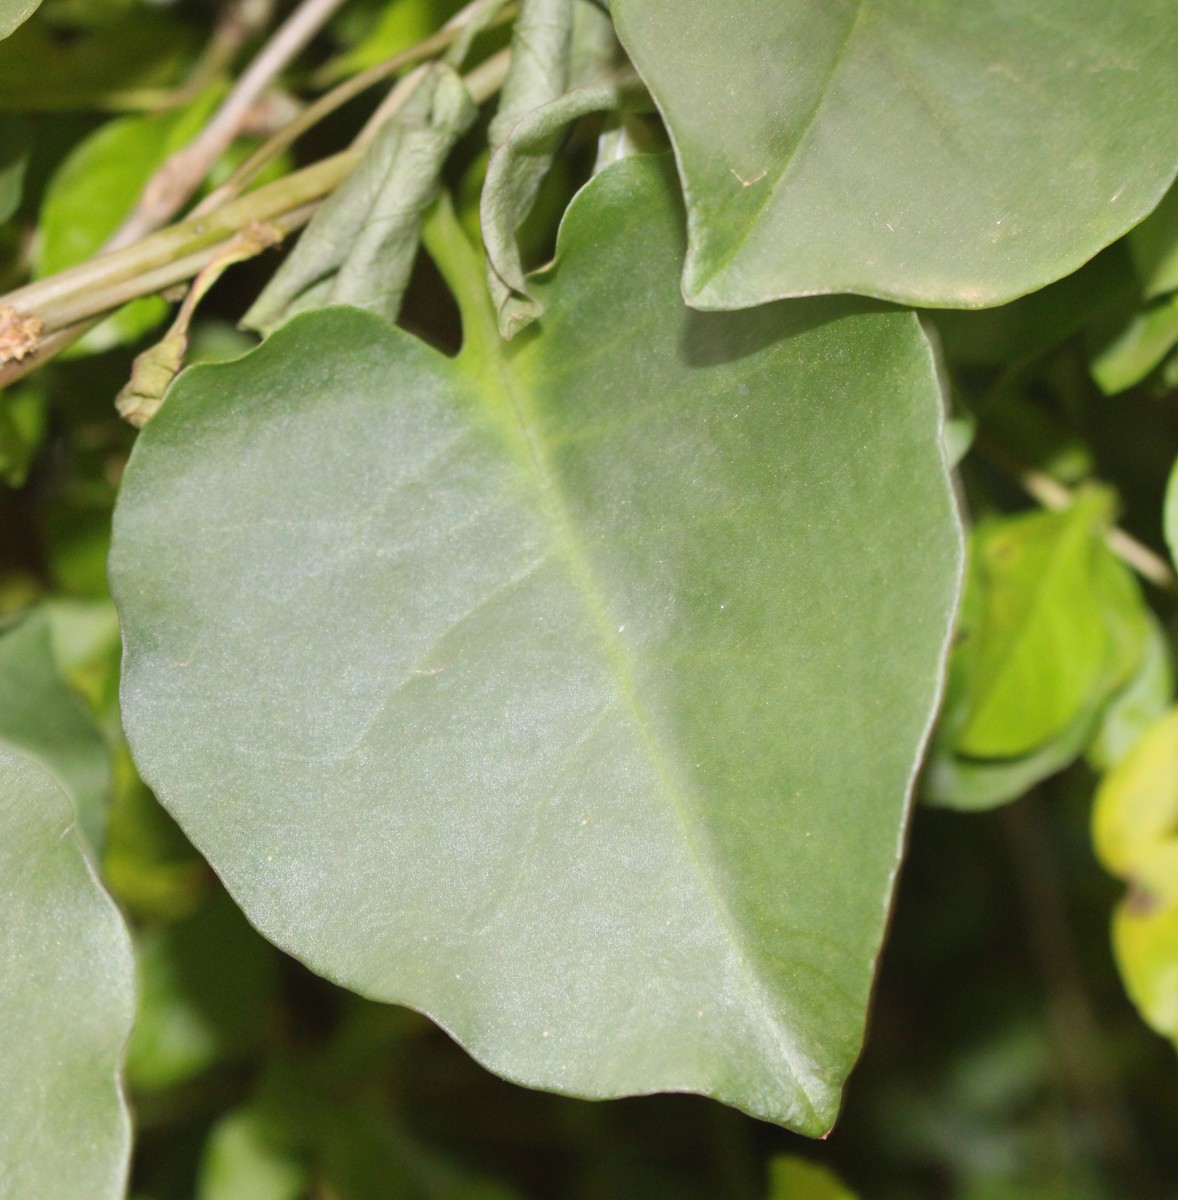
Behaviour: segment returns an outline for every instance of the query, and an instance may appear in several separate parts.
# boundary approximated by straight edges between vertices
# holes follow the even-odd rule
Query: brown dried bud
[[[42,318],[35,316],[24,316],[11,306],[1,306],[0,311],[0,366],[13,361],[18,362],[22,361],[36,350],[43,325]]]

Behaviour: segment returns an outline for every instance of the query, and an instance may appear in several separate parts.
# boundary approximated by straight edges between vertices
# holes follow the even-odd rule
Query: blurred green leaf
[[[1178,289],[1178,185],[1170,189],[1152,214],[1128,234],[1128,243],[1144,296],[1154,298]]]
[[[1141,660],[1133,676],[1114,697],[1104,712],[1095,738],[1088,748],[1088,759],[1098,770],[1107,771],[1125,757],[1146,730],[1154,724],[1170,706],[1174,698],[1174,667],[1171,647],[1164,630],[1156,618],[1149,613],[1149,630]]]
[[[856,1200],[855,1194],[845,1187],[832,1170],[822,1165],[803,1158],[791,1156],[782,1156],[772,1160],[770,1164],[770,1185],[767,1200]]]
[[[46,611],[38,609],[0,630],[0,743],[29,756],[56,780],[73,803],[80,827],[92,849],[99,852],[104,840],[111,776],[109,749],[81,698],[66,685],[55,661]]]
[[[233,1111],[219,1121],[210,1135],[202,1161],[197,1200],[299,1200],[307,1194],[309,1179],[307,1169],[289,1146],[289,1134],[282,1122],[271,1119],[261,1110],[246,1108]]]
[[[275,952],[247,923],[233,902],[218,889],[193,915],[178,921],[148,927],[137,939],[140,991],[139,1017],[128,1049],[127,1078],[132,1087],[140,1091],[157,1090],[185,1082],[218,1063],[256,1050],[263,1044],[272,1021],[277,965]]]
[[[145,89],[157,89],[176,82],[199,44],[199,32],[156,6],[139,6],[120,20],[105,23],[78,36],[60,37],[43,20],[31,21],[0,45],[0,110],[23,111],[86,109],[107,107],[113,95]]]
[[[1040,290],[998,307],[972,311],[938,310],[928,315],[941,334],[946,356],[953,366],[984,366],[1008,369],[1044,356],[1095,320],[1132,311],[1139,303],[1139,290],[1129,254],[1122,242],[1109,247],[1077,271]]]
[[[1149,1025],[1178,1044],[1178,710],[1173,710],[1154,725],[1103,782],[1097,794],[1093,816],[1093,838],[1098,855],[1109,870],[1129,883],[1129,894],[1116,909],[1113,925],[1114,950],[1129,994]]]
[[[1140,658],[1147,630],[1140,596],[1102,540],[1110,518],[1110,500],[1102,493],[1083,494],[1067,511],[1034,513],[980,524],[972,536],[970,580],[980,598],[976,606],[966,605],[954,658],[948,715],[954,751],[974,758],[1015,758],[1062,734],[1092,703],[1126,680]]]
[[[8,388],[0,392],[0,480],[9,487],[19,487],[23,485],[42,442],[47,424],[46,402],[43,391],[35,384]]]
[[[1022,756],[990,759],[971,758],[955,753],[948,739],[939,730],[925,767],[922,798],[933,805],[965,811],[985,810],[1018,798],[1039,782],[1064,769],[1082,754],[1099,729],[1100,703],[1094,699],[1068,726],[1055,736]]]
[[[328,63],[316,77],[318,83],[329,84],[359,72],[409,48],[435,32],[462,7],[462,0],[377,0],[377,4],[368,3],[369,13],[353,15],[345,10],[347,33],[362,20],[367,26],[351,48]]]
[[[1091,447],[1069,422],[1050,410],[1032,390],[1000,388],[983,400],[980,406],[984,439],[981,452],[986,455],[991,445],[1010,449],[1020,463],[1038,469],[1059,482],[1081,484],[1095,473],[1095,457]]]
[[[57,26],[72,29],[87,29],[123,20],[131,13],[152,6],[154,0],[46,0],[40,14],[44,20]],[[157,7],[167,7],[176,0],[162,0]]]
[[[210,89],[186,108],[162,114],[119,118],[109,121],[78,144],[59,167],[48,188],[41,211],[36,256],[36,273],[43,277],[84,261],[95,253],[128,215],[151,176],[171,154],[183,147],[198,132],[219,99],[220,89]],[[162,299],[151,297],[127,305],[96,328],[75,348],[74,353],[95,353],[136,339],[163,320],[169,308]]]
[[[19,118],[0,116],[0,225],[9,220],[17,210],[20,203],[29,149],[29,129]]]
[[[116,718],[111,734],[117,734],[117,689],[121,651],[117,614],[109,599],[90,600],[50,595],[43,604],[49,624],[55,659],[69,684],[86,698],[92,710],[103,720]]]
[[[1003,303],[1072,272],[1146,216],[1158,203],[1178,168],[1178,27],[1171,0],[1024,0],[1013,7],[1005,0],[914,5],[903,0],[832,4],[825,0],[733,0],[614,0],[611,9],[622,42],[658,101],[673,137],[688,199],[690,244],[683,285],[689,303],[705,309],[750,306],[783,296],[850,291],[918,305],[978,307]]]
[[[668,156],[631,158],[594,177],[565,215],[555,271],[538,287],[549,313],[538,333],[506,346],[498,339],[477,256],[459,235],[430,242],[466,306],[463,353],[450,360],[370,314],[334,308],[296,318],[245,359],[186,372],[139,439],[123,482],[111,568],[126,641],[123,717],[142,770],[256,923],[273,941],[362,993],[425,1010],[495,1071],[533,1085],[597,1097],[668,1088],[703,1092],[814,1134],[829,1128],[843,1077],[856,1056],[916,761],[928,726],[957,589],[959,530],[941,448],[941,399],[930,349],[914,316],[838,299],[709,317],[685,310],[678,287],[683,217]],[[852,728],[859,753],[842,753]]]
[[[196,914],[205,902],[214,883],[207,865],[195,852],[173,820],[164,811],[141,780],[124,745],[116,757],[114,799],[110,811],[106,849],[103,861],[103,876],[117,901],[136,918],[145,921],[174,921]]]
[[[132,208],[149,178],[172,151],[180,148],[200,125],[190,117],[192,109],[154,115],[119,117],[107,121],[76,145],[55,173],[44,197],[36,256],[37,275],[48,275],[85,260],[111,235]]]
[[[1134,315],[1112,340],[1097,351],[1091,365],[1093,378],[1107,395],[1116,395],[1140,382],[1162,362],[1178,342],[1178,293],[1157,301],[1141,312]]]
[[[129,939],[117,910],[98,884],[73,833],[74,815],[68,799],[48,773],[21,755],[0,746],[0,1079],[0,1192],[14,1200],[122,1200],[130,1150],[130,1123],[117,1078],[134,1015],[134,968]]]
[[[1170,696],[1169,650],[1133,576],[1103,543],[1110,501],[1102,494],[1088,494],[1063,513],[1042,512],[984,521],[972,532],[970,564],[955,649],[951,657],[946,697],[923,778],[923,798],[931,804],[963,810],[981,810],[1013,800],[1087,751],[1095,757],[1123,752],[1124,745]]]

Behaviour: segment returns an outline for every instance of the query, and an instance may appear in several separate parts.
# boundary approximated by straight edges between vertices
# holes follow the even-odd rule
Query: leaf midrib
[[[723,895],[691,828],[686,797],[646,718],[631,663],[594,572],[592,562],[573,523],[558,480],[541,440],[542,424],[528,394],[505,357],[489,305],[480,307],[479,320],[485,327],[468,343],[470,359],[478,359],[484,369],[469,370],[469,378],[477,381],[473,389],[503,435],[516,441],[520,456],[530,464],[539,487],[542,506],[559,552],[571,571],[614,674],[617,689],[673,813],[676,824],[699,883],[712,906],[722,932],[727,935],[738,966],[748,982],[748,998],[779,1050],[811,1122],[822,1121],[798,1063],[799,1052],[773,1011],[780,1006],[767,983],[750,964],[756,957]],[[458,361],[467,357],[465,348]]]

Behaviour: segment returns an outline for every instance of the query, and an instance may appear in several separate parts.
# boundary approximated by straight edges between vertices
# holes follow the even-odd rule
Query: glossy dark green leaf
[[[29,756],[52,775],[70,798],[90,847],[97,850],[102,846],[111,780],[110,756],[107,745],[81,698],[67,686],[55,661],[47,613],[35,612],[0,632],[0,744]]]
[[[0,0],[0,38],[7,37],[35,11],[40,4],[40,0]]]
[[[0,1195],[13,1200],[122,1200],[130,1146],[130,1125],[117,1076],[134,1013],[135,985],[130,943],[120,915],[92,874],[73,830],[74,816],[68,799],[50,775],[29,759],[0,746],[0,1079]]]
[[[1170,0],[1043,0],[918,3],[908,0],[617,0],[611,7],[620,37],[658,101],[674,141],[688,199],[690,243],[683,288],[690,303],[703,308],[745,307],[783,296],[852,291],[922,305],[976,307],[1002,303],[1067,274],[1145,217],[1163,196],[1178,167],[1178,11]]]
[[[666,157],[628,160],[595,177],[565,216],[554,273],[536,288],[547,315],[521,339],[500,342],[477,259],[455,228],[429,242],[461,296],[467,341],[452,361],[370,314],[335,308],[296,318],[245,359],[186,372],[140,438],[123,481],[110,568],[125,635],[124,713],[130,741],[146,778],[262,931],[318,970],[367,995],[421,1008],[496,1072],[527,1084],[594,1097],[662,1090],[699,1091],[813,1134],[829,1128],[860,1039],[916,765],[936,698],[961,565],[958,526],[941,447],[941,404],[932,357],[914,317],[865,303],[827,300],[725,315],[694,314],[680,302],[682,212]]]

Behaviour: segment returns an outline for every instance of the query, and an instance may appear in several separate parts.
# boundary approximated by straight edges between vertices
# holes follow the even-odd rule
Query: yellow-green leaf
[[[1116,911],[1113,922],[1114,951],[1128,992],[1150,1026],[1178,1043],[1178,712],[1176,708],[1154,725],[1103,782],[1097,794],[1093,818],[1093,835],[1097,853],[1107,868],[1127,882],[1130,891]]]

